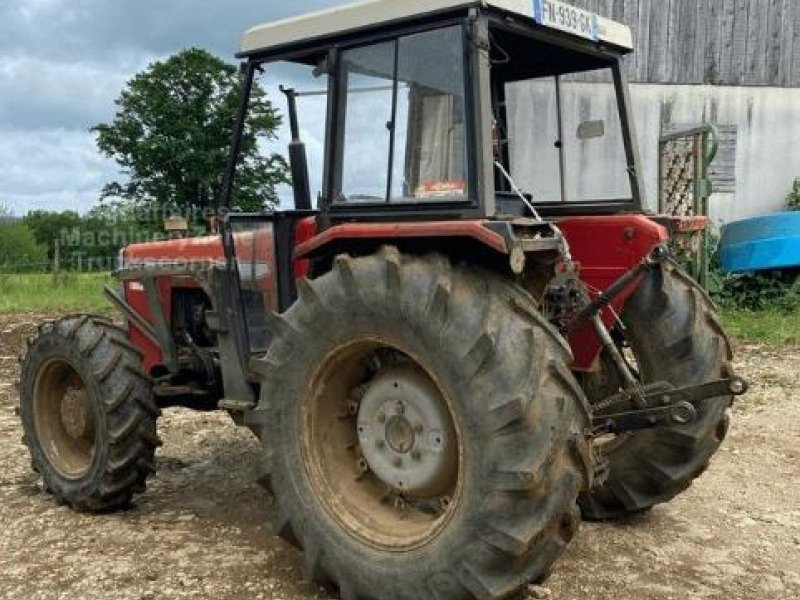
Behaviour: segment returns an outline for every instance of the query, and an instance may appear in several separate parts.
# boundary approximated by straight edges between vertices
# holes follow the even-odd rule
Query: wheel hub
[[[61,419],[66,433],[72,438],[77,439],[86,437],[92,433],[91,428],[90,408],[86,396],[85,390],[73,388],[68,388],[64,395],[61,404]]]
[[[391,449],[395,452],[401,454],[406,454],[413,448],[415,441],[414,430],[408,420],[401,416],[393,416],[386,425],[385,436]]]
[[[457,454],[455,436],[444,399],[425,373],[410,363],[390,366],[377,374],[369,384],[359,407],[357,418],[360,450],[370,470],[384,483],[396,491],[424,497],[431,497],[447,493],[452,486],[453,477],[457,469]]]

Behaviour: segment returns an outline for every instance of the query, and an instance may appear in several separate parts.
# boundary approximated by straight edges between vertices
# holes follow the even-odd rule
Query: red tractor
[[[263,441],[264,480],[278,502],[277,533],[304,551],[309,581],[334,584],[344,600],[500,599],[545,576],[584,518],[607,519],[642,512],[681,493],[702,473],[727,433],[729,405],[747,386],[731,369],[731,348],[708,297],[668,256],[669,230],[699,226],[644,214],[642,177],[623,58],[632,50],[629,28],[553,0],[375,0],[256,27],[242,40],[243,98],[222,193],[224,206],[235,206],[237,164],[256,76],[305,68],[322,90],[285,89],[293,138],[289,148],[295,207],[283,212],[221,214],[221,235],[125,247],[117,273],[122,291],[106,290],[124,320],[123,327],[96,315],[71,316],[43,325],[22,366],[20,415],[34,466],[55,498],[81,511],[106,511],[128,505],[153,473],[159,411],[168,405],[224,410]],[[306,116],[324,122],[319,170],[311,168],[300,132],[299,98],[321,99],[325,109]],[[312,183],[319,183],[318,201],[312,203]],[[597,107],[614,109],[597,119]]]

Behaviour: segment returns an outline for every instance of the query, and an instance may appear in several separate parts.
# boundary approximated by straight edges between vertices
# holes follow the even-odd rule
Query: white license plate
[[[538,24],[570,33],[595,41],[599,40],[599,23],[598,16],[589,12],[555,0],[534,0],[534,19]]]

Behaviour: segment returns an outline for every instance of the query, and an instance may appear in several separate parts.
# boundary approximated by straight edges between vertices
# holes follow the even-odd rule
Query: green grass
[[[0,274],[0,313],[23,313],[28,312],[61,314],[73,312],[106,312],[111,308],[103,293],[103,286],[114,280],[107,274],[82,274],[64,273],[55,282],[51,274]]]
[[[108,274],[63,274],[56,283],[50,274],[0,274],[0,313],[22,313],[27,312],[61,314],[73,312],[107,312],[112,308],[103,294],[103,286],[114,281]],[[788,314],[775,310],[754,311],[744,310],[722,310],[721,317],[726,330],[736,339],[749,342],[761,342],[773,345],[800,344],[800,306],[793,312]]]
[[[800,306],[792,312],[788,313],[774,309],[770,309],[759,311],[736,309],[722,310],[721,315],[723,324],[730,335],[742,341],[755,342],[761,342],[774,345],[800,344]]]

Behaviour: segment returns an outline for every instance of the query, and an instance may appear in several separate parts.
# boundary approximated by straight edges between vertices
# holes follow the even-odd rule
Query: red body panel
[[[266,224],[261,228],[247,232],[238,232],[234,237],[237,255],[242,273],[246,276],[249,267],[253,267],[253,277],[244,282],[247,286],[260,288],[264,291],[266,305],[273,310],[277,308],[274,272],[274,252],[271,225]],[[130,245],[124,251],[124,260],[129,263],[149,263],[183,261],[224,261],[224,253],[220,235]],[[199,288],[198,282],[193,277],[162,277],[157,279],[161,304],[169,323],[172,313],[172,289]],[[130,325],[131,341],[144,352],[143,367],[148,372],[163,361],[160,350],[134,326]],[[132,280],[124,285],[124,296],[133,309],[147,320],[153,322],[143,285]],[[299,221],[296,228],[296,242],[303,243],[316,234],[316,220],[311,217]],[[295,276],[299,278],[308,275],[309,260],[295,260]]]
[[[130,245],[124,249],[124,258],[126,262],[164,262],[178,260],[190,261],[195,260],[224,260],[224,256],[220,236],[210,236]],[[172,288],[199,288],[197,281],[190,277],[163,277],[156,279],[161,303],[168,321],[172,313]],[[163,361],[159,348],[154,344],[131,323],[129,329],[132,342],[144,352],[143,367],[147,373]],[[152,323],[153,319],[148,306],[147,297],[142,284],[134,280],[124,283],[124,295],[126,300],[136,312]]]
[[[620,215],[616,216],[581,217],[561,219],[558,224],[570,244],[573,259],[579,263],[581,279],[595,292],[605,289],[649,253],[654,246],[667,240],[667,230],[643,215]],[[349,223],[335,226],[318,235],[315,218],[311,217],[298,222],[296,230],[295,276],[299,278],[308,275],[309,262],[306,258],[321,248],[337,240],[356,239],[429,238],[474,238],[501,254],[508,251],[503,237],[485,226],[485,221],[460,221],[385,223]],[[235,237],[241,274],[252,267],[252,277],[245,283],[262,287],[269,307],[275,309],[274,249],[270,230],[266,226],[254,232],[237,233]],[[220,236],[204,237],[134,245],[125,249],[124,258],[129,262],[225,260]],[[569,341],[575,357],[573,368],[577,370],[590,370],[595,366],[601,344],[589,327],[570,335]],[[200,287],[191,277],[163,277],[158,280],[161,302],[168,320],[171,316],[172,288]],[[125,284],[125,297],[132,308],[148,320],[152,321],[143,287],[135,281]],[[132,325],[131,339],[145,354],[144,366],[148,371],[162,361],[159,350]],[[612,304],[613,312],[620,313],[627,299],[635,288],[633,283],[630,288],[616,298]],[[602,316],[608,326],[613,323],[614,313],[607,309]]]
[[[668,240],[668,235],[665,228],[642,215],[617,215],[597,217],[576,217],[560,220],[557,224],[569,242],[573,260],[579,263],[581,279],[588,287],[593,296],[606,289],[633,266],[644,258],[657,245]],[[589,324],[569,337],[569,342],[574,354],[573,369],[584,371],[594,369],[601,347],[600,342]],[[605,309],[602,316],[606,326],[612,326],[615,314],[620,314],[627,299],[635,289],[637,283],[633,283],[611,303],[611,310]]]

